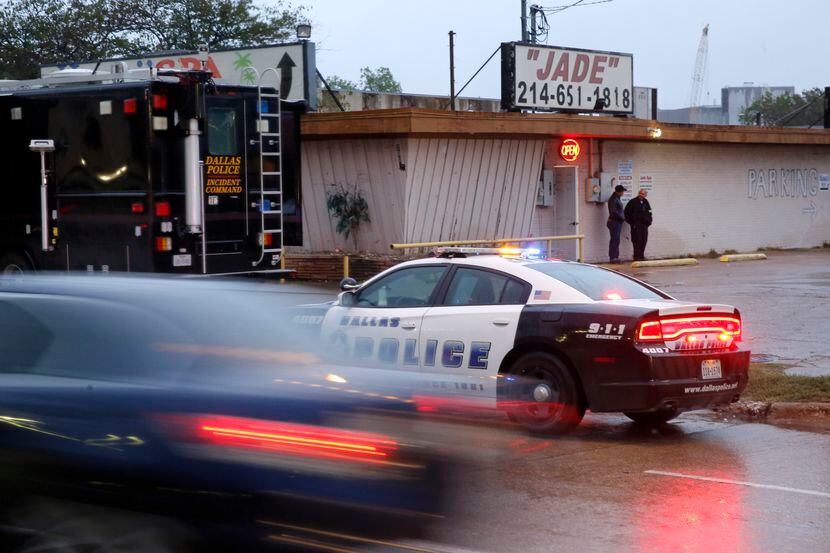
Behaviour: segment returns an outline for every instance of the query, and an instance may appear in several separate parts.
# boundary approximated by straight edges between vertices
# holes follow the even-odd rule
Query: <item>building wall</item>
[[[293,251],[318,252],[355,249],[354,243],[336,232],[336,224],[326,208],[326,192],[336,184],[360,190],[368,202],[370,222],[359,225],[357,248],[361,252],[390,253],[389,243],[525,236],[530,232],[532,212],[546,140],[409,138],[405,139],[339,139],[304,142],[302,150],[302,200],[304,246]]]
[[[359,188],[368,201],[371,222],[362,224],[358,235],[359,251],[390,254],[389,243],[550,235],[569,228],[555,197],[553,207],[535,207],[540,170],[568,164],[557,154],[561,139],[369,138],[306,141],[303,146],[303,190],[304,252],[354,251],[354,245],[335,231],[335,223],[325,208],[326,189],[335,183]],[[645,255],[653,259],[728,250],[751,252],[762,247],[814,247],[830,241],[830,191],[819,190],[821,175],[830,175],[830,146],[811,146],[671,143],[595,139],[592,149],[587,139],[578,139],[583,153],[573,165],[577,166],[579,231],[585,235],[584,256],[587,261],[606,261],[608,241],[606,204],[585,201],[586,178],[602,169],[631,188],[624,198],[626,202],[640,186],[641,178],[650,178],[654,221]],[[624,259],[630,259],[632,250],[628,225],[624,225],[621,249]],[[568,250],[555,242],[555,253]]]
[[[648,197],[654,212],[654,223],[651,227],[646,255],[654,258],[706,253],[710,250],[750,252],[762,247],[794,248],[819,246],[830,240],[830,191],[819,190],[819,176],[830,174],[830,148],[805,146],[713,145],[604,141],[602,154],[603,170],[619,177],[619,162],[631,162],[632,188],[623,198],[625,202],[638,190],[641,176],[650,176],[653,188]],[[608,232],[605,226],[607,211],[605,206],[583,201],[580,207],[581,229],[586,235],[585,256],[588,261],[606,260]],[[631,259],[632,249],[628,225],[625,225],[621,250],[624,259]],[[770,186],[770,171],[774,171],[775,186]],[[764,186],[759,185],[760,172],[764,172]]]
[[[795,95],[795,88],[792,86],[776,86],[772,87],[764,86],[745,86],[741,87],[726,87],[722,88],[722,103],[726,125],[741,125],[740,116],[744,109],[763,96],[766,92],[770,92],[774,98],[786,94]]]
[[[477,139],[454,139],[417,138],[410,140],[408,147],[407,178],[407,195],[404,238],[406,242],[415,242],[512,237],[524,237],[530,232],[532,211],[536,196],[545,140]]]
[[[336,222],[329,213],[326,204],[326,192],[336,185],[359,190],[368,203],[370,222],[361,224],[357,233],[357,250],[366,252],[389,253],[389,243],[402,241],[404,233],[405,171],[400,165],[406,158],[407,139],[375,139],[307,141],[302,144],[302,187],[303,247],[294,250],[314,252],[328,252],[342,250],[355,251],[355,244],[351,237],[347,240],[336,229]]]

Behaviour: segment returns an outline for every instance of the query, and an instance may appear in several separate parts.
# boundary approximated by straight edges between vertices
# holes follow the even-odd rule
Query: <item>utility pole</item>
[[[530,14],[531,26],[530,37],[530,42],[534,44],[536,43],[537,30],[536,19],[536,14],[537,6],[531,4],[530,9]]]
[[[521,42],[528,42],[527,15],[527,0],[521,0]]]
[[[450,65],[450,94],[451,100],[450,104],[452,112],[456,110],[455,86],[454,71],[454,35],[455,35],[454,31],[449,31],[449,43]]]
[[[824,92],[824,129],[830,129],[830,87],[825,87]]]

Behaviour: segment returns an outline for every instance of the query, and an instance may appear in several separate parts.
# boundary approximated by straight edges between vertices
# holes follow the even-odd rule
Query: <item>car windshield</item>
[[[656,290],[626,276],[600,268],[582,264],[554,262],[540,262],[527,264],[528,268],[538,271],[555,279],[577,290],[594,300],[643,299],[669,299],[669,296],[660,293]]]

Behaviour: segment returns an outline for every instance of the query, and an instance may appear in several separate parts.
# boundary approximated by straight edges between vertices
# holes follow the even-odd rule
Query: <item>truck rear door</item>
[[[251,207],[248,189],[247,135],[251,130],[246,128],[245,105],[239,96],[210,96],[206,98],[207,105],[206,138],[203,142],[204,178],[204,202],[205,216],[204,225],[207,273],[226,273],[250,271],[255,252],[257,230],[251,228]]]

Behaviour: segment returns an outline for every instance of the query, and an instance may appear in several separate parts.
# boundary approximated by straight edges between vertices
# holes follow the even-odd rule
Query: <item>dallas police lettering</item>
[[[400,364],[406,366],[417,366],[434,367],[438,361],[443,368],[463,368],[466,346],[462,340],[446,340],[442,343],[439,356],[439,341],[432,339],[426,340],[421,359],[418,339],[412,338],[403,340],[403,348],[398,338],[387,337],[377,340],[367,336],[356,337],[351,354],[357,360],[367,361],[376,359],[384,364]],[[486,370],[488,366],[488,358],[492,342],[472,341],[469,348],[469,357],[466,368]],[[344,353],[348,354],[345,337],[342,333],[334,333],[331,344]],[[395,318],[395,324],[390,320],[382,318],[375,321],[378,326],[397,327],[399,320]],[[361,317],[352,317],[360,322]]]

